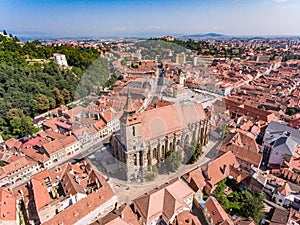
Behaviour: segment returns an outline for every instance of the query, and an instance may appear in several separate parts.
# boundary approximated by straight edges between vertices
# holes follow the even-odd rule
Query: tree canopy
[[[95,60],[103,65],[106,65],[106,60],[102,58],[98,59],[99,53],[94,48],[76,48],[64,46],[42,46],[39,41],[28,42],[23,45],[20,45],[17,38],[10,38],[0,35],[0,130],[0,134],[6,139],[13,137],[17,138],[25,134],[31,134],[30,130],[24,133],[18,130],[20,118],[26,124],[29,120],[26,116],[33,118],[34,116],[56,107],[62,104],[67,104],[74,100],[75,93],[82,92],[81,96],[90,94],[93,85],[105,83],[102,78],[107,71],[108,78],[108,70],[103,70],[100,75],[99,70],[90,72],[91,77],[86,76],[84,72]],[[55,52],[65,54],[70,68],[63,69],[53,62],[51,58]],[[78,85],[83,76],[86,84],[79,88]]]

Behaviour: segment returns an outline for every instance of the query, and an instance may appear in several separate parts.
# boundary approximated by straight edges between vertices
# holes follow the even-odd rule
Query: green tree
[[[7,165],[7,163],[2,160],[0,160],[0,167],[3,167]]]
[[[297,110],[294,108],[289,108],[289,106],[286,110],[286,114],[289,115],[293,115],[297,113]]]
[[[37,94],[35,97],[36,103],[37,103],[37,107],[40,112],[44,112],[49,110],[50,106],[49,100],[45,95],[41,94]]]
[[[32,120],[29,116],[21,117],[17,116],[10,120],[10,124],[12,128],[12,133],[18,137],[31,136],[37,132],[39,130],[32,125]]]
[[[195,146],[194,151],[192,155],[191,160],[190,162],[192,163],[196,162],[203,153],[202,149],[202,145],[198,142],[196,145],[196,148]]]
[[[14,40],[17,42],[19,42],[20,41],[18,37],[16,36],[14,36]]]
[[[247,191],[243,191],[240,196],[241,202],[241,212],[240,210],[241,215],[246,217],[250,217],[257,223],[255,224],[259,224],[260,222],[264,217],[265,216],[264,211],[263,198],[264,200],[265,196],[263,192],[255,192],[253,195],[251,192]]]
[[[54,98],[52,97],[48,97],[49,105],[51,109],[55,108],[56,106],[56,102]]]
[[[61,92],[62,96],[63,95],[65,103],[69,103],[71,101],[71,97],[70,92],[66,89],[64,88]]]
[[[17,116],[21,118],[25,116],[23,110],[18,108],[13,108],[9,110],[6,114],[6,119],[9,121],[15,117]]]
[[[223,125],[219,125],[216,129],[216,132],[221,134],[221,138],[223,139],[227,136],[229,132],[229,128],[227,124],[221,124]]]
[[[176,151],[172,150],[173,151],[169,151],[166,156],[165,165],[168,170],[172,172],[175,172],[179,167],[181,163],[182,159],[181,153],[180,151]]]
[[[17,116],[13,117],[10,121],[10,124],[12,128],[12,134],[19,136],[20,136],[21,132],[21,127],[22,123],[21,121],[21,117]]]
[[[59,89],[55,87],[52,92],[54,94],[54,98],[56,101],[56,106],[57,106],[61,105],[65,103],[64,100],[64,96],[61,94]]]
[[[21,132],[21,136],[33,136],[33,134],[35,134],[38,130],[38,128],[35,128],[32,123],[32,119],[28,116],[26,116],[21,119],[21,127],[22,131]]]

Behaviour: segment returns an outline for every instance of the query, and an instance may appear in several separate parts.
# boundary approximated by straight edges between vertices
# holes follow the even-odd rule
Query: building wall
[[[285,152],[284,152],[279,148],[274,148],[271,150],[270,157],[268,163],[270,164],[274,164],[281,165],[282,162],[284,157]]]
[[[76,153],[74,152],[78,152],[81,148],[79,142],[76,141],[75,143],[71,145],[66,148],[65,147],[66,155],[70,155]]]
[[[17,221],[15,220],[9,220],[3,221],[5,220],[0,220],[0,225],[18,225]]]
[[[119,118],[114,118],[114,119],[108,122],[107,124],[108,134],[112,134],[114,132],[118,131],[120,128],[120,123]]]

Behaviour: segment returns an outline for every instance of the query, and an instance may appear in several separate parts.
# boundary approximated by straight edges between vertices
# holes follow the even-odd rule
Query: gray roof
[[[280,137],[280,138],[276,140],[273,146],[273,148],[277,148],[277,147],[281,149],[281,151],[285,153],[289,153],[289,155],[293,155],[298,145],[298,143],[291,137]]]
[[[273,122],[270,122],[266,130],[264,138],[264,142],[266,142],[273,146],[275,148],[280,147],[284,152],[289,153],[293,155],[297,145],[300,145],[300,131],[286,125],[285,124],[272,121]]]
[[[294,140],[296,142],[299,144],[300,144],[300,131],[294,128],[290,127],[285,124],[277,122],[271,121],[273,122],[270,122],[266,130],[264,138],[264,141],[271,143],[281,137],[288,136],[285,134],[289,133],[290,135]]]

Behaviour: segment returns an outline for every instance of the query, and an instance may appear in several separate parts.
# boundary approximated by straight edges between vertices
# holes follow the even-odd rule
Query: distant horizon
[[[83,39],[98,39],[121,38],[133,38],[142,39],[157,38],[165,36],[171,36],[176,38],[180,38],[196,36],[202,36],[206,38],[212,35],[219,35],[215,37],[210,37],[215,39],[238,38],[251,38],[255,37],[268,38],[281,38],[279,37],[294,38],[292,37],[300,38],[300,35],[292,34],[248,34],[244,35],[242,34],[238,35],[230,34],[226,34],[213,32],[197,33],[164,33],[144,34],[140,33],[132,34],[126,34],[104,35],[91,35],[87,34],[83,35],[75,35],[70,36],[64,35],[58,35],[49,33],[45,33],[37,31],[10,31],[5,29],[1,29],[0,32],[4,30],[8,33],[18,37],[18,38],[30,40],[39,39]]]
[[[9,32],[17,31],[41,33],[47,33],[48,36],[63,37],[72,37],[89,36],[93,37],[130,36],[137,36],[146,37],[173,34],[190,34],[219,33],[231,36],[299,36],[300,32],[297,28],[296,24],[300,19],[300,2],[297,0],[188,0],[184,1],[178,0],[147,0],[143,1],[135,0],[56,0],[49,1],[45,0],[17,0],[13,1],[7,0],[0,0],[0,8],[4,9],[0,15],[1,26]]]

